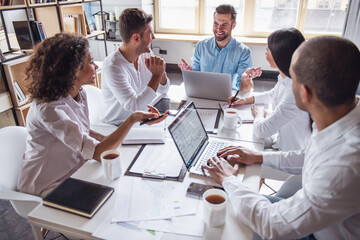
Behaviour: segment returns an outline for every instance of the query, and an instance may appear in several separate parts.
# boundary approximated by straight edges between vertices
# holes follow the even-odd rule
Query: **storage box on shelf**
[[[25,104],[29,101],[29,94],[26,87],[27,83],[25,80],[26,79],[25,70],[28,64],[29,56],[26,56],[21,58],[13,60],[3,63],[3,66],[10,93],[14,107],[19,107]],[[21,96],[23,93],[24,97]]]
[[[28,104],[18,107],[15,108],[15,112],[18,123],[21,126],[25,126],[26,124],[26,117],[28,112],[30,108],[31,103],[28,103]]]

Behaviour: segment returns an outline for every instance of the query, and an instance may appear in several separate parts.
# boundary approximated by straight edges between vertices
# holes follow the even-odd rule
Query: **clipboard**
[[[216,134],[218,132],[218,128],[221,115],[221,109],[219,108],[200,108],[196,107],[197,110],[203,110],[216,111],[216,114],[214,126],[214,130],[212,131],[205,131],[208,133],[212,133]],[[201,119],[201,116],[199,113],[200,117]]]
[[[183,182],[184,179],[186,175],[187,170],[182,160],[181,161],[181,169],[178,176],[168,176],[165,174],[161,172],[153,171],[148,171],[136,172],[132,171],[132,169],[137,160],[139,159],[144,152],[144,151],[147,146],[151,146],[153,145],[149,145],[143,144],[135,156],[125,173],[125,175],[130,176],[153,179],[163,180],[167,180]]]

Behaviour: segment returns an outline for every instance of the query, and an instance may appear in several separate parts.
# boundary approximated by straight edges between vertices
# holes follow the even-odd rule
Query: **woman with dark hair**
[[[158,110],[150,106],[152,113],[136,111],[118,128],[110,136],[105,136],[90,130],[89,116],[86,93],[81,86],[94,83],[95,72],[98,67],[94,62],[87,39],[80,36],[61,33],[45,40],[37,46],[26,70],[27,78],[30,82],[28,88],[32,101],[27,117],[26,127],[28,132],[27,144],[18,181],[18,187],[20,191],[40,196],[44,196],[63,181],[69,177],[89,159],[94,159],[100,161],[100,154],[105,150],[117,148],[124,138],[134,123],[159,116]],[[162,121],[163,118],[151,123]]]
[[[278,81],[274,88],[268,91],[246,98],[237,98],[232,105],[259,104],[272,104],[273,110],[272,112],[267,113],[261,108],[254,106],[252,108],[252,112],[255,117],[253,131],[255,136],[259,138],[266,138],[266,147],[271,147],[285,151],[301,149],[305,147],[305,145],[311,134],[310,119],[308,114],[297,107],[295,103],[295,99],[292,90],[292,80],[290,77],[289,71],[292,55],[301,43],[305,41],[303,35],[295,28],[285,28],[273,32],[268,38],[268,44],[266,48],[266,59],[269,63],[271,67],[276,68],[279,72]],[[229,104],[233,98],[228,98]]]

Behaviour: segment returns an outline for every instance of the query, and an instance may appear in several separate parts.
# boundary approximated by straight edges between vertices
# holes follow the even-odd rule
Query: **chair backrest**
[[[93,123],[100,122],[100,115],[102,111],[102,94],[100,89],[96,87],[89,85],[84,85],[82,86],[86,93],[87,97],[88,104],[89,108],[89,115],[90,123]]]
[[[18,176],[24,153],[25,153],[27,132],[25,127],[15,126],[8,126],[0,129],[0,166],[0,187],[11,190],[16,190]]]

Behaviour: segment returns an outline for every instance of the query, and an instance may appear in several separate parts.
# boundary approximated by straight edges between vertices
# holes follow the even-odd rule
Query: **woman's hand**
[[[233,103],[231,103],[234,97],[232,96],[227,99],[229,105],[234,106],[240,106],[248,104],[253,104],[254,102],[254,97],[252,96],[248,98],[244,98],[236,97]]]
[[[262,75],[261,67],[257,67],[259,68],[250,68],[245,71],[241,76],[240,89],[241,91],[246,92],[250,91],[253,86],[253,82],[252,79],[258,77]]]
[[[150,125],[158,123],[164,120],[168,115],[169,111],[166,111],[164,115],[163,116],[159,118],[160,115],[159,111],[154,107],[150,105],[148,105],[148,108],[152,111],[149,113],[150,112],[141,111],[137,111],[132,114],[131,117],[134,123],[135,122],[143,122],[141,121],[157,118],[159,119],[157,119],[148,123],[146,124]]]

